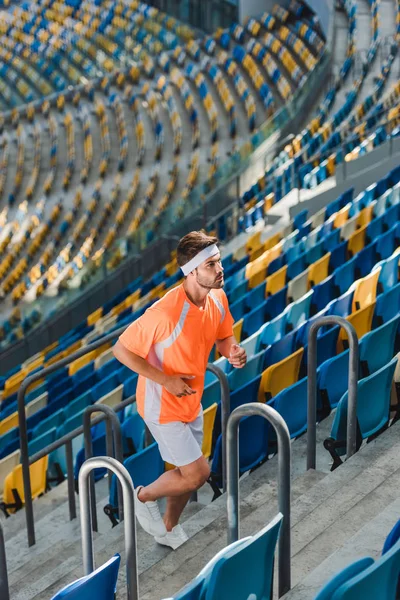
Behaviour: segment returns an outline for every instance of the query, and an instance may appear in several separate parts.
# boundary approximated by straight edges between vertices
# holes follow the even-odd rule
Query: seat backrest
[[[380,431],[389,419],[390,399],[391,387],[394,373],[397,363],[397,358],[394,358],[390,363],[375,373],[365,378],[358,382],[357,414],[357,418],[362,439],[365,439]],[[340,401],[333,425],[331,434],[334,439],[346,439],[345,429],[347,418],[348,392],[346,392]]]
[[[276,293],[286,286],[286,280],[287,264],[282,267],[274,273],[268,276],[266,282],[266,293],[268,296]]]
[[[346,317],[346,320],[353,325],[359,339],[360,339],[371,330],[372,323],[375,307],[375,302],[374,302],[358,310]],[[344,329],[341,329],[339,334],[338,347],[339,352],[346,348],[348,344],[348,336]]]
[[[291,438],[297,437],[307,430],[307,378],[303,378],[302,380],[283,390],[274,398],[273,403],[275,409],[284,419],[288,427]]]
[[[31,492],[32,500],[46,491],[46,475],[48,463],[48,456],[46,456],[30,465]],[[25,501],[22,471],[22,465],[18,464],[6,478],[4,484],[4,490],[3,499],[6,504],[13,503],[14,501],[14,496],[11,490],[16,489],[23,504]]]
[[[135,454],[124,461],[124,465],[128,471],[132,479],[135,488],[140,485],[144,486],[148,485],[157,479],[164,471],[164,462],[161,457],[157,444],[155,443]],[[115,475],[113,475],[110,493],[110,502],[113,506],[117,506],[117,488]]]
[[[347,566],[333,577],[322,589],[315,598],[315,600],[332,600],[333,593],[345,582],[362,572],[368,567],[374,563],[374,560],[370,557],[365,557]]]
[[[400,541],[371,565],[357,575],[343,583],[333,594],[332,600],[360,600],[377,599],[394,600],[396,597],[396,590],[398,583],[400,572]]]
[[[51,600],[80,600],[84,598],[96,598],[96,600],[114,600],[116,590],[120,558],[120,554],[116,554],[111,559],[91,573],[66,586],[55,595]]]
[[[357,281],[355,284],[352,306],[352,312],[362,309],[369,305],[376,300],[377,292],[377,286],[379,277],[380,269],[377,269],[371,273],[367,276]]]
[[[234,370],[229,373],[228,377],[230,389],[233,391],[238,388],[242,386],[253,379],[258,375],[261,374],[264,354],[264,351],[262,350],[251,359],[247,363],[243,368]]]
[[[380,271],[379,276],[379,283],[384,292],[389,290],[396,285],[399,281],[399,262],[400,258],[399,254],[397,254],[382,262]]]
[[[360,360],[362,365],[365,363],[368,375],[375,372],[381,368],[393,358],[394,350],[394,345],[397,331],[400,321],[400,307],[399,310],[399,315],[376,329],[364,335],[360,342]]]
[[[204,410],[209,409],[207,408],[215,403],[219,403],[221,399],[221,386],[219,381],[215,381],[210,384],[204,387],[202,398],[201,402]]]
[[[0,460],[0,499],[3,494],[3,488],[5,479],[8,474],[13,471],[14,468],[19,464],[20,458],[20,450],[18,449]]]
[[[399,542],[400,538],[400,519],[399,519],[390,532],[387,537],[384,543],[383,549],[382,550],[382,554],[384,554],[390,550],[393,546]]]
[[[121,429],[123,439],[124,453],[129,454],[142,450],[143,448],[145,432],[145,425],[143,419],[137,412],[133,412],[129,417],[124,420]],[[131,444],[128,440],[132,440]]]
[[[26,412],[27,418],[32,415],[46,406],[47,406],[48,400],[48,392],[46,391],[36,398],[33,401],[26,405]]]
[[[317,387],[321,400],[324,395],[331,408],[335,408],[346,391],[348,383],[349,355],[349,350],[346,351],[324,362],[318,370],[317,379]]]
[[[230,600],[234,598],[254,598],[266,600],[270,600],[273,575],[274,557],[276,545],[283,516],[280,512],[276,518],[258,533],[234,548],[228,549],[216,563],[205,581],[205,600],[211,600],[217,598],[221,600]]]
[[[204,457],[208,459],[211,455],[212,449],[212,440],[214,424],[218,406],[217,403],[214,403],[205,410],[203,414],[203,437],[202,450]]]
[[[296,329],[309,318],[310,314],[310,310],[312,299],[313,294],[313,290],[311,290],[303,296],[298,300],[289,305],[286,310],[287,326],[289,328]]]
[[[288,299],[291,303],[299,300],[307,293],[308,289],[308,269],[303,271],[298,275],[291,280],[288,284],[288,292],[287,290]]]
[[[378,296],[376,303],[376,308],[375,313],[377,318],[378,316],[380,322],[386,322],[396,316],[398,312],[398,308],[400,304],[400,283],[399,283],[390,290]]]
[[[115,388],[101,397],[97,400],[96,404],[100,404],[109,406],[109,407],[113,408],[117,405],[122,401],[124,386],[121,384]]]
[[[355,259],[354,257],[336,269],[333,275],[335,284],[339,289],[341,294],[345,294],[354,281],[355,263]]]
[[[329,264],[330,258],[330,252],[328,252],[318,260],[310,265],[308,269],[308,280],[309,288],[313,287],[320,283],[328,277]]]
[[[301,348],[285,359],[269,367],[263,372],[260,385],[258,399],[260,402],[264,402],[277,395],[280,391],[297,382],[303,352],[303,348]]]

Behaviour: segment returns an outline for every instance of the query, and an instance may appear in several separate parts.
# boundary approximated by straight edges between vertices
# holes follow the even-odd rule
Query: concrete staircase
[[[400,424],[395,425],[376,440],[368,445],[333,473],[329,472],[329,457],[321,443],[329,434],[332,416],[321,423],[317,429],[318,450],[317,459],[318,470],[305,472],[306,436],[292,443],[292,591],[286,596],[290,600],[311,600],[317,591],[332,574],[359,556],[370,554],[377,556],[380,552],[384,538],[399,516],[400,510],[399,494],[400,470],[398,459],[400,448]],[[36,522],[37,545],[28,549],[22,512],[5,522],[5,533],[11,597],[15,600],[49,600],[60,588],[82,575],[81,545],[79,519],[69,522],[65,491],[62,486],[37,501]],[[214,502],[205,504],[209,491],[201,490],[199,502],[188,505],[182,522],[190,540],[175,552],[160,546],[138,526],[137,534],[140,600],[157,600],[169,597],[195,576],[214,554],[226,544],[226,498],[222,496]],[[273,458],[251,474],[240,479],[240,496],[241,536],[254,534],[277,513],[277,459]],[[94,537],[96,564],[102,564],[116,552],[121,552],[122,559],[117,596],[118,600],[126,598],[123,525],[112,529],[102,510],[108,498],[107,480],[97,483],[99,530]],[[374,533],[375,529],[381,531],[377,537]]]

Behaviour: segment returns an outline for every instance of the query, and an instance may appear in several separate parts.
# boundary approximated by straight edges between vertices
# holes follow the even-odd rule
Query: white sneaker
[[[166,535],[162,536],[155,536],[156,542],[162,545],[168,546],[175,550],[189,539],[182,527],[178,523],[171,531],[166,533]]]
[[[143,502],[139,500],[138,493],[142,486],[134,490],[135,500],[135,514],[142,528],[149,534],[153,536],[164,536],[167,532],[165,525],[160,513],[157,501],[153,501]]]

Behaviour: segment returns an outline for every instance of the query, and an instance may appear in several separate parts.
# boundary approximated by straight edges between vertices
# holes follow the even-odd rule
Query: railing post
[[[25,510],[28,540],[28,545],[31,546],[35,544],[35,536],[33,506],[31,494],[31,487],[29,465],[29,457],[27,433],[27,421],[25,411],[25,398],[28,388],[35,382],[41,379],[45,379],[49,375],[88,353],[119,337],[127,327],[123,326],[89,345],[79,349],[75,352],[48,367],[41,370],[26,378],[22,383],[18,391],[17,401],[18,405],[19,432],[20,440],[20,460],[22,468],[25,504]]]
[[[238,430],[241,417],[248,416],[259,416],[268,420],[276,431],[278,446],[278,500],[279,510],[283,516],[281,531],[279,539],[279,598],[288,592],[291,586],[291,563],[290,514],[291,490],[291,456],[290,435],[286,423],[279,413],[266,404],[258,403],[248,403],[236,408],[229,417],[227,429],[227,465],[228,469],[227,490],[228,538],[228,544],[238,540],[239,536],[239,460]]]
[[[219,380],[221,387],[221,421],[222,443],[222,470],[223,492],[226,492],[227,486],[226,441],[227,431],[227,426],[230,413],[230,392],[228,379],[225,373],[219,367],[209,362],[206,369],[214,374]]]
[[[102,412],[106,418],[106,447],[107,455],[116,459],[122,464],[123,460],[122,435],[120,422],[115,411],[106,405],[96,404],[86,408],[83,416],[84,438],[85,456],[86,460],[93,457],[93,452],[91,430],[91,415],[96,412]],[[96,503],[95,488],[93,474],[90,474],[89,483],[92,523],[92,527],[93,531],[98,531]],[[120,520],[123,520],[123,502],[121,486],[118,484],[118,508]],[[109,477],[109,490],[111,487],[111,477]]]
[[[73,453],[72,448],[72,442],[70,439],[65,445],[67,472],[68,498],[69,506],[70,520],[76,519],[76,504],[75,500],[74,479]]]
[[[8,581],[7,566],[5,549],[5,545],[2,527],[0,522],[0,596],[1,600],[10,600]]]
[[[359,347],[357,334],[352,324],[342,317],[333,315],[316,319],[314,323],[310,326],[308,341],[308,413],[307,436],[307,470],[316,468],[316,422],[317,416],[316,412],[317,400],[317,333],[320,327],[331,325],[338,325],[346,331],[349,339],[349,362],[348,395],[347,436],[346,446],[347,458],[351,457],[356,452],[357,422],[357,392],[359,360]]]
[[[80,512],[82,539],[83,567],[85,576],[89,574],[95,569],[93,546],[93,541],[91,527],[89,492],[88,478],[92,470],[96,468],[106,468],[114,473],[119,480],[121,484],[123,495],[123,501],[126,509],[125,530],[126,574],[128,596],[128,600],[139,600],[137,564],[136,531],[133,482],[128,472],[124,466],[114,458],[108,457],[97,457],[88,459],[81,467],[79,475]]]

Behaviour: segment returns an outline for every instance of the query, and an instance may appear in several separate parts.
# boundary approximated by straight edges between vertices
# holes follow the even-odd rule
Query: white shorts
[[[164,461],[179,467],[187,465],[199,459],[202,455],[203,427],[203,412],[202,409],[198,416],[193,422],[185,423],[178,421],[162,424],[146,421],[146,424],[158,445],[161,456]]]

